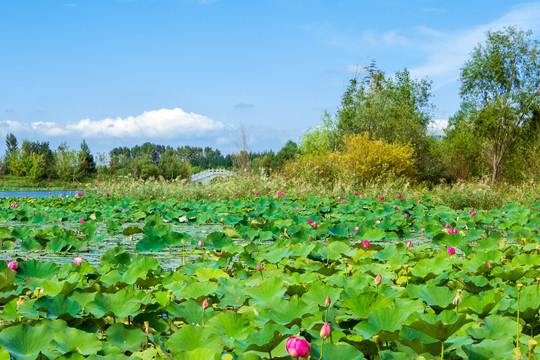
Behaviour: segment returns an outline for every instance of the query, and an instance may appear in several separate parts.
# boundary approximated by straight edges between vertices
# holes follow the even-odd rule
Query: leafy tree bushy
[[[382,176],[392,176],[392,175],[413,177],[416,172],[414,165],[414,150],[410,144],[403,145],[398,143],[389,144],[384,141],[376,139],[367,133],[348,136],[345,140],[344,144],[345,148],[340,158],[343,166],[353,172],[361,181],[370,181]]]

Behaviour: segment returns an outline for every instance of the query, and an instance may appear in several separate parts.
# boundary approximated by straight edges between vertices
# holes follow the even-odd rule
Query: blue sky
[[[536,39],[540,31],[540,2],[504,1],[445,1],[227,0],[24,0],[0,0],[0,153],[5,152],[4,135],[14,133],[19,140],[49,141],[53,150],[63,141],[77,149],[84,137],[93,152],[106,152],[117,146],[141,144],[146,141],[173,146],[209,146],[230,154],[241,149],[241,128],[246,130],[250,151],[279,150],[287,140],[297,141],[306,130],[317,126],[324,111],[335,113],[349,79],[373,61],[388,74],[407,67],[416,78],[427,78],[433,81],[434,128],[440,129],[459,106],[459,70],[475,46],[484,39],[486,30],[497,30],[509,25],[533,32]]]

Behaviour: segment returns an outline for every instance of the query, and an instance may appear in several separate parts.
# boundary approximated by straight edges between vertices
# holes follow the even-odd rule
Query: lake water
[[[34,198],[39,197],[64,196],[74,196],[80,191],[20,191],[18,192],[0,192],[0,197],[6,198],[25,197],[32,197]]]

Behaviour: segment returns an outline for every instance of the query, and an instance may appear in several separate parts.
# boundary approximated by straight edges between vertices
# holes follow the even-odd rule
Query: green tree
[[[460,94],[464,100],[474,105],[478,114],[474,119],[474,134],[482,139],[482,148],[484,156],[491,170],[491,179],[494,183],[500,176],[503,163],[511,148],[523,139],[527,138],[527,132],[535,128],[532,123],[539,120],[534,115],[540,107],[539,101],[540,91],[540,42],[531,38],[533,32],[518,30],[513,27],[508,27],[501,31],[487,32],[485,42],[478,45],[461,70],[461,87]]]
[[[368,133],[388,143],[397,142],[403,144],[411,143],[417,155],[425,151],[427,130],[431,117],[433,107],[430,102],[431,94],[431,82],[425,79],[419,81],[412,79],[407,69],[395,73],[394,77],[386,77],[384,73],[372,63],[363,79],[354,78],[350,80],[349,86],[346,90],[336,117],[338,130],[344,135],[361,134]]]
[[[322,117],[322,124],[314,128],[309,130],[302,136],[301,140],[300,151],[302,154],[319,155],[325,154],[331,152],[337,151],[342,140],[337,129],[337,123],[326,111]]]
[[[85,177],[94,174],[96,171],[96,166],[93,155],[91,153],[89,147],[83,138],[80,149],[78,153],[78,158],[79,172],[80,176]]]
[[[78,157],[76,151],[71,149],[65,145],[60,145],[56,152],[56,156],[57,168],[58,176],[63,180],[75,180],[78,167]]]

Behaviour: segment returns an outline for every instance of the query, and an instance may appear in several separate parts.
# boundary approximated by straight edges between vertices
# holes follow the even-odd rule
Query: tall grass
[[[87,184],[85,190],[94,193],[108,192],[112,195],[122,196],[127,192],[131,198],[142,199],[152,199],[172,198],[180,200],[189,199],[206,199],[210,194],[213,198],[228,199],[262,196],[277,198],[278,191],[283,191],[288,196],[303,199],[312,196],[351,198],[356,193],[363,198],[378,198],[382,196],[390,200],[400,194],[407,198],[417,199],[456,209],[472,207],[479,209],[499,208],[508,203],[527,205],[540,201],[540,187],[534,183],[526,183],[519,185],[498,184],[492,187],[487,181],[465,182],[438,185],[430,188],[427,184],[411,184],[405,177],[390,177],[367,183],[357,183],[351,178],[338,179],[331,184],[304,181],[300,178],[288,178],[284,176],[274,176],[267,178],[246,172],[240,175],[233,175],[226,178],[219,178],[206,185],[192,184],[184,180],[168,182],[162,179],[139,180],[123,179],[106,180]]]

